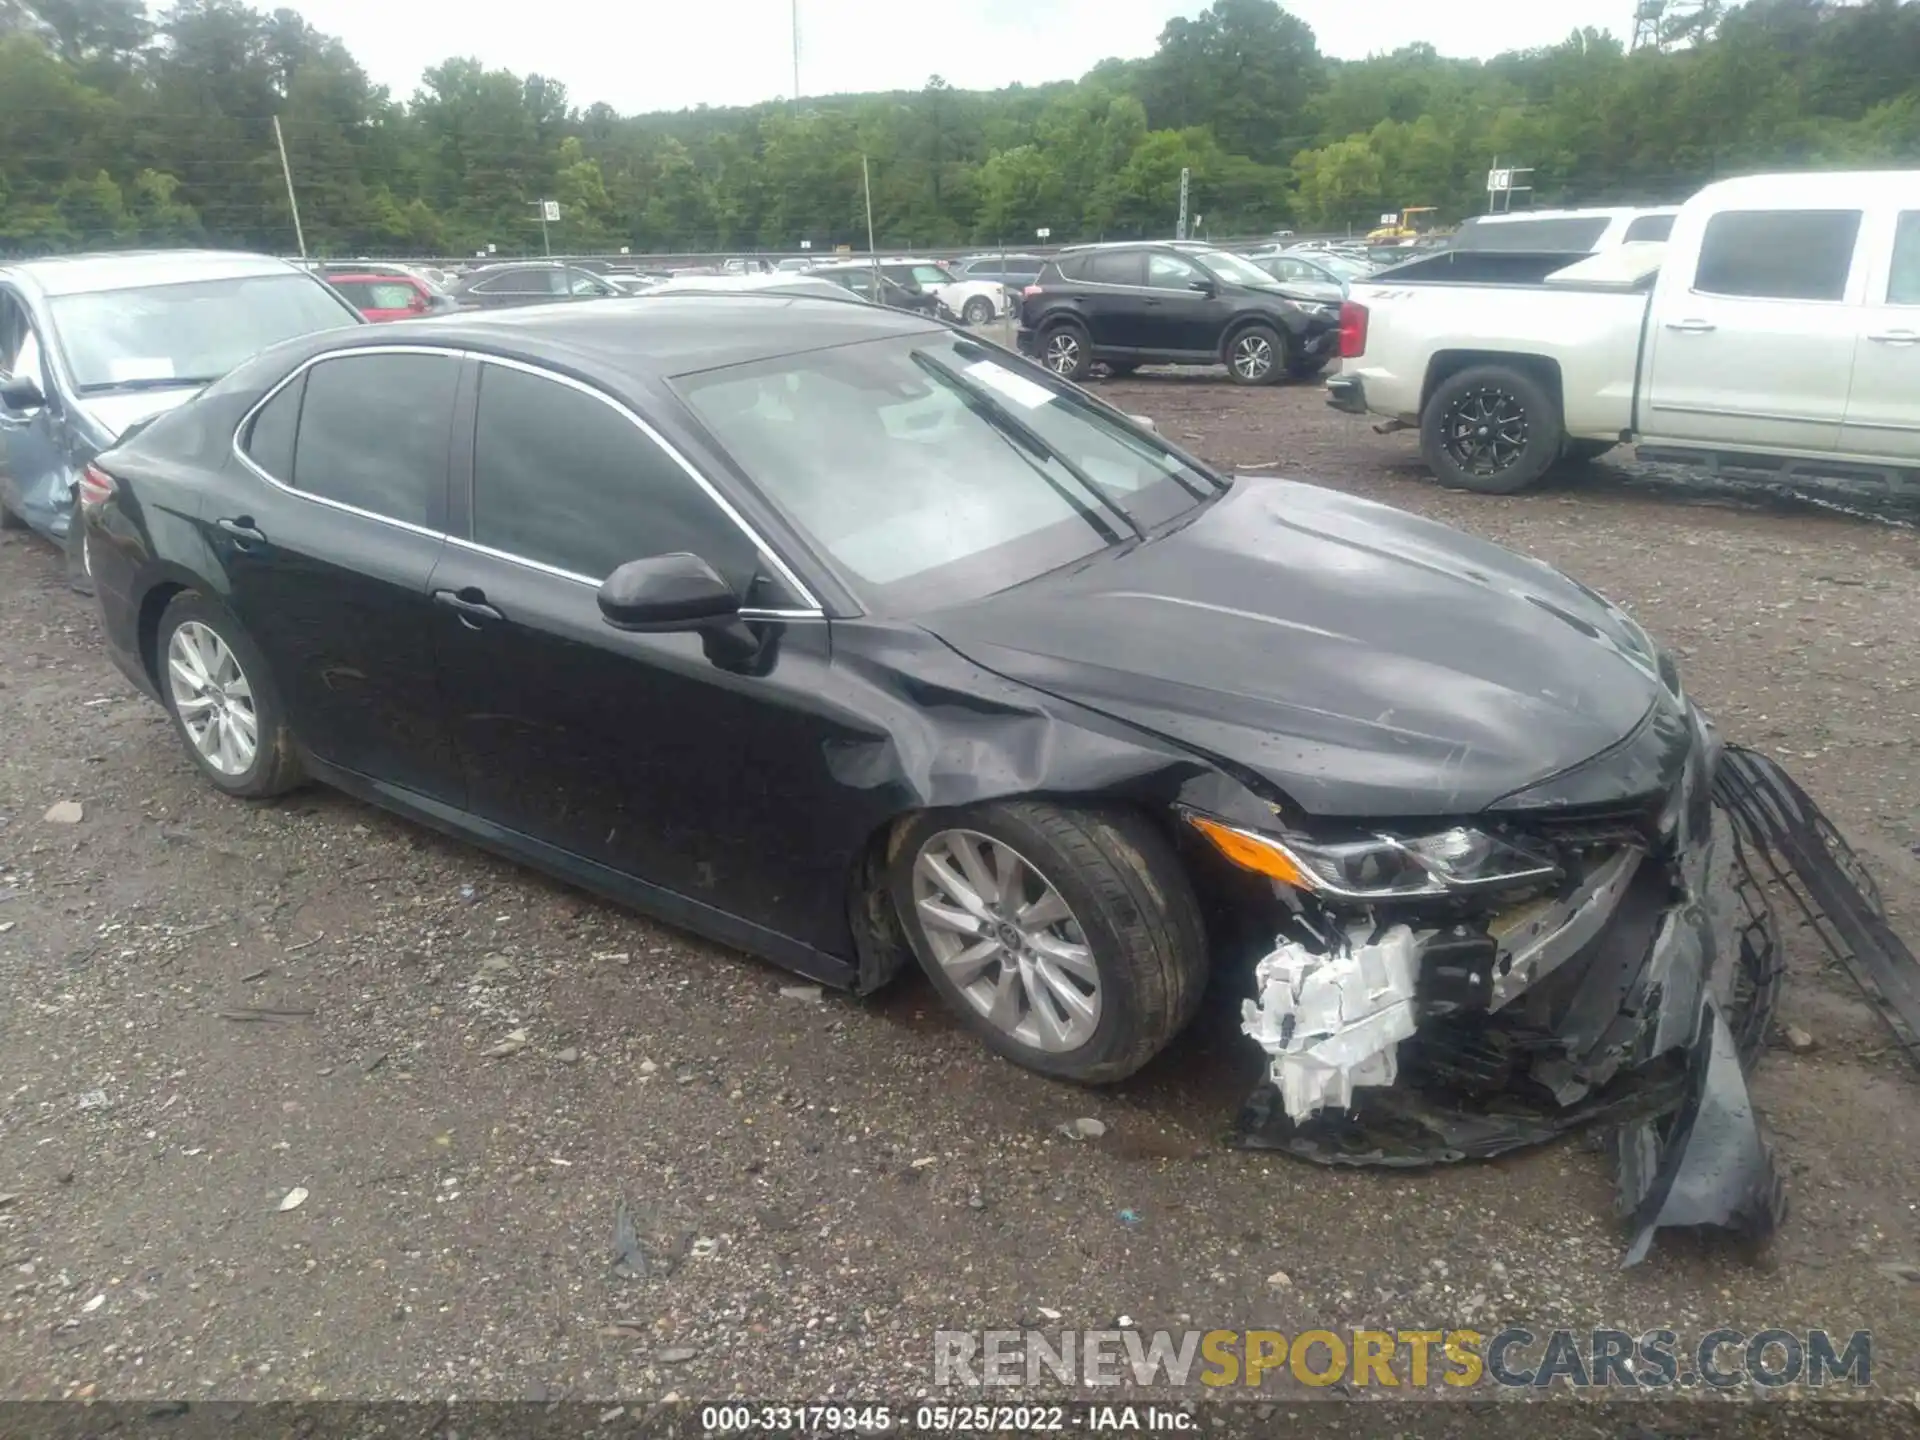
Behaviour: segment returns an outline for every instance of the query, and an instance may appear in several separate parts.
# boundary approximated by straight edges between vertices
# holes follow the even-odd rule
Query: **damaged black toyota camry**
[[[738,294],[523,309],[306,338],[261,355],[92,466],[80,491],[109,648],[123,671],[171,712],[193,763],[223,792],[254,798],[316,778],[832,984],[870,992],[911,957],[989,1046],[1040,1073],[1101,1083],[1135,1072],[1192,1019],[1211,970],[1235,967],[1269,1076],[1240,1119],[1242,1140],[1332,1163],[1417,1164],[1490,1155],[1598,1120],[1610,1128],[1637,1259],[1659,1226],[1717,1224],[1764,1236],[1780,1215],[1779,1181],[1745,1086],[1781,979],[1780,942],[1752,861],[1763,854],[1867,965],[1912,964],[1813,805],[1768,761],[1723,747],[1664,651],[1616,606],[1546,566],[1405,513],[1304,484],[1218,473],[1081,390],[1002,350],[920,317],[835,299]]]

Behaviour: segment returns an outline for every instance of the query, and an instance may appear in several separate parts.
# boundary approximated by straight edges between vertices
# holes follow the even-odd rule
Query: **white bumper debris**
[[[1243,1030],[1272,1055],[1271,1076],[1291,1120],[1301,1121],[1325,1107],[1349,1108],[1356,1085],[1392,1085],[1397,1075],[1396,1045],[1415,1031],[1413,1006],[1420,946],[1412,929],[1400,924],[1370,943],[1349,942],[1339,953],[1318,956],[1295,942],[1284,942],[1259,962],[1256,972],[1257,999],[1243,1002]]]

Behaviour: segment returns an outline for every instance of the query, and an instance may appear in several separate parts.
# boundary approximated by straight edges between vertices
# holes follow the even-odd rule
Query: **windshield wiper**
[[[1036,458],[1058,464],[1084,490],[1125,523],[1135,539],[1144,538],[1140,527],[1087,473],[1049,444],[1037,430],[1003,407],[993,397],[988,389],[945,363],[918,350],[911,353],[915,363],[941,377],[962,393],[972,409],[1010,441]],[[1041,470],[1039,474],[1112,544],[1124,538],[1093,509]]]
[[[173,388],[197,388],[213,383],[219,376],[199,377],[150,377],[121,381],[93,383],[77,386],[78,394],[88,394],[119,392],[147,391]]]

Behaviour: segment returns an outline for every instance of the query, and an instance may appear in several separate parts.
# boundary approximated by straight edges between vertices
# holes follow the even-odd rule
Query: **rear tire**
[[[990,322],[994,315],[994,308],[991,301],[981,296],[975,296],[966,301],[961,316],[964,323],[970,326],[979,326]]]
[[[6,507],[4,503],[0,503],[0,531],[12,531],[25,530],[29,528],[24,520]]]
[[[161,617],[155,641],[154,670],[161,695],[192,760],[206,779],[224,793],[241,798],[268,798],[296,787],[305,779],[284,708],[266,662],[237,619],[223,607],[195,591],[182,591],[171,600]]]
[[[77,504],[70,519],[68,534],[63,544],[67,580],[72,591],[85,596],[93,596],[95,591],[91,575],[90,554],[90,540]]]
[[[1244,386],[1262,386],[1276,384],[1291,364],[1287,340],[1278,330],[1264,323],[1244,325],[1228,338],[1223,356],[1232,382]]]
[[[1050,324],[1042,331],[1038,348],[1042,364],[1061,378],[1076,382],[1084,380],[1091,371],[1093,361],[1090,339],[1085,329],[1077,321],[1061,320]]]
[[[1145,819],[1127,812],[1071,809],[1041,802],[1014,801],[915,815],[892,845],[887,884],[921,967],[947,1002],[996,1053],[1040,1073],[1089,1085],[1116,1082],[1141,1068],[1194,1017],[1206,984],[1209,951],[1190,881],[1168,842]],[[977,868],[957,857],[970,845]]]
[[[1470,367],[1448,378],[1436,389],[1423,410],[1420,431],[1422,454],[1444,487],[1498,495],[1519,493],[1538,482],[1560,457],[1564,434],[1558,405],[1545,385],[1524,370],[1496,364]]]

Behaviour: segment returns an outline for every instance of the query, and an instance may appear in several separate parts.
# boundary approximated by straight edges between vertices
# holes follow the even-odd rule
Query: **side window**
[[[475,440],[472,540],[489,548],[598,580],[630,560],[679,552],[697,553],[745,594],[759,567],[754,545],[686,471],[620,412],[603,401],[557,381],[491,363],[482,367]]]
[[[331,282],[333,288],[352,304],[358,307],[365,307],[371,303],[372,286],[365,282],[343,281],[336,281]]]
[[[1056,261],[1056,268],[1062,278],[1072,281],[1084,281],[1088,279],[1088,263],[1091,257],[1084,255],[1064,257]]]
[[[1638,217],[1631,222],[1623,237],[1623,243],[1646,242],[1663,242],[1668,240],[1676,217],[1672,215],[1647,215]]]
[[[1138,286],[1145,284],[1145,266],[1142,251],[1119,251],[1115,252],[1097,252],[1087,257],[1082,277],[1093,283]]]
[[[576,296],[605,296],[614,293],[612,286],[598,277],[590,273],[577,271],[562,272],[563,282],[567,285],[570,293]]]
[[[1696,291],[1725,296],[1826,301],[1844,299],[1862,215],[1860,211],[1725,211],[1711,217],[1705,230],[1693,286]]]
[[[1888,304],[1920,305],[1920,211],[1906,211],[1899,216],[1893,252],[1886,300]]]
[[[417,292],[405,282],[392,282],[367,286],[368,297],[375,309],[408,309],[413,303]]]
[[[473,288],[488,293],[515,294],[534,294],[549,293],[545,277],[540,271],[514,270],[481,281]]]
[[[1203,277],[1193,265],[1176,256],[1158,252],[1149,254],[1147,268],[1147,284],[1153,288],[1170,289],[1186,289]]]
[[[302,399],[307,379],[307,372],[303,372],[282,388],[256,415],[249,429],[244,448],[255,465],[282,484],[288,484],[293,473],[295,440]]]
[[[450,356],[398,353],[353,355],[320,362],[309,369],[298,428],[291,479],[294,489],[414,525],[433,526],[441,512],[448,470],[451,421],[460,363]]]
[[[48,388],[39,342],[23,303],[11,293],[0,290],[0,375],[30,377],[44,394]]]

